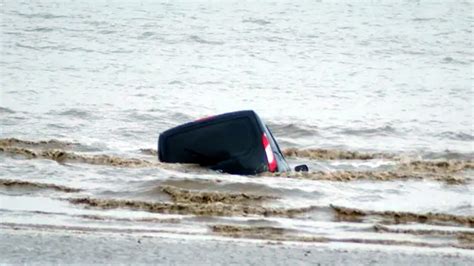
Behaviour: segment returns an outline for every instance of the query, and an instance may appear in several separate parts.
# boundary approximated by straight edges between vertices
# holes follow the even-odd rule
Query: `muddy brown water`
[[[439,247],[453,254],[472,246],[474,130],[472,79],[472,1],[444,1],[364,2],[300,1],[253,2],[233,1],[223,3],[156,1],[138,4],[132,1],[102,2],[75,1],[67,4],[53,0],[47,4],[36,2],[6,1],[0,10],[2,18],[0,60],[1,83],[0,118],[0,213],[4,226],[21,230],[63,230],[65,235],[78,231],[157,234],[161,232],[183,236],[307,242],[368,247],[388,245],[415,248],[422,246],[434,253]],[[254,109],[269,127],[291,166],[307,164],[312,172],[240,176],[218,173],[195,165],[165,164],[157,160],[157,138],[160,133],[172,127],[207,116],[245,109]]]
[[[307,173],[266,173],[256,176],[237,176],[218,173],[192,165],[163,164],[156,160],[156,149],[137,149],[135,154],[125,155],[83,150],[86,145],[55,140],[40,140],[0,139],[0,157],[4,164],[14,165],[19,164],[32,166],[31,170],[13,178],[0,178],[0,186],[5,223],[20,226],[26,222],[25,217],[43,222],[34,228],[56,228],[58,222],[64,228],[82,228],[86,222],[90,230],[108,231],[110,226],[131,232],[138,226],[152,232],[168,232],[270,240],[274,241],[354,243],[403,246],[444,247],[472,249],[474,218],[467,194],[472,185],[471,173],[472,160],[449,159],[423,160],[395,154],[374,154],[335,150],[314,151],[300,150],[296,148],[284,150],[290,161],[301,159],[323,167]],[[437,193],[443,198],[459,195],[449,208],[430,203],[431,209],[422,204],[408,208],[403,202],[405,197],[414,197],[424,187],[430,188],[426,195]]]

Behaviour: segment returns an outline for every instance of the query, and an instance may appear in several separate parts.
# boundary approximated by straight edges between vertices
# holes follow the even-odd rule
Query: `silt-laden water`
[[[6,0],[1,7],[0,106],[0,203],[1,227],[79,231],[154,234],[169,233],[183,235],[325,243],[384,245],[472,250],[474,232],[473,187],[474,119],[472,22],[472,2],[387,2],[263,1],[256,3],[237,1],[148,2],[128,3],[47,1],[39,3]],[[252,177],[221,174],[197,166],[164,164],[157,161],[156,144],[159,133],[171,127],[209,115],[244,109],[254,109],[270,127],[292,166],[306,162],[310,167],[311,173],[264,174]]]

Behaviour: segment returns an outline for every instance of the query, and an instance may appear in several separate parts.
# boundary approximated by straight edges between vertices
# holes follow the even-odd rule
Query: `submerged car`
[[[252,175],[264,172],[280,172],[291,171],[279,147],[270,130],[253,110],[247,110],[223,114],[204,118],[172,128],[160,134],[158,142],[158,155],[160,161],[170,163],[184,163],[197,164],[230,174]]]

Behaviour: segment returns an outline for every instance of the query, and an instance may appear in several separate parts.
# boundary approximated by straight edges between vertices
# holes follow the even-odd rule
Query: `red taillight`
[[[274,155],[271,146],[265,133],[263,133],[262,138],[263,147],[264,147],[268,163],[268,168],[270,172],[275,172],[277,169],[277,163],[274,157]]]

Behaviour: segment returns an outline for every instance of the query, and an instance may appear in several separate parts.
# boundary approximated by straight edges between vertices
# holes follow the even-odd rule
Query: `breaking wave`
[[[393,228],[381,224],[377,224],[373,226],[374,231],[379,232],[393,233],[402,234],[423,235],[434,236],[450,236],[463,237],[463,236],[467,237],[469,236],[474,237],[474,232],[469,231],[451,230],[429,229],[417,229],[397,228]]]
[[[167,218],[145,217],[135,217],[131,218],[127,217],[111,216],[106,215],[88,214],[75,214],[58,212],[36,211],[32,211],[32,213],[45,215],[50,216],[61,216],[78,218],[90,220],[101,221],[108,221],[131,222],[141,222],[164,223],[180,223],[182,219],[178,218]]]
[[[451,184],[462,184],[467,182],[470,178],[454,174],[467,170],[474,169],[474,160],[422,160],[398,159],[397,155],[381,153],[366,153],[337,150],[313,149],[301,149],[291,148],[283,151],[284,155],[302,157],[317,160],[368,160],[380,158],[391,158],[397,162],[393,169],[386,171],[360,171],[308,172],[263,173],[259,176],[269,176],[295,178],[314,180],[340,181],[371,180],[383,181],[417,179],[441,181]],[[13,138],[0,139],[0,153],[23,156],[30,159],[48,159],[63,163],[83,163],[108,166],[137,168],[142,167],[156,167],[173,170],[194,170],[198,173],[204,171],[211,171],[196,165],[182,164],[167,164],[156,161],[137,158],[128,158],[104,154],[89,155],[65,150],[83,146],[82,144],[56,140],[38,141],[21,140]],[[158,150],[152,149],[140,149],[141,153],[149,155],[156,156]]]
[[[161,164],[157,162],[151,162],[146,160],[131,158],[124,158],[115,156],[105,155],[84,155],[66,151],[62,150],[40,150],[38,151],[30,149],[16,147],[0,146],[0,152],[15,155],[20,155],[30,159],[36,158],[53,160],[62,163],[71,162],[92,164],[95,165],[105,165],[123,167],[149,167],[156,166]]]
[[[335,181],[344,182],[360,180],[384,181],[403,180],[431,180],[443,182],[450,184],[463,184],[471,180],[462,176],[457,176],[449,174],[418,173],[403,171],[343,171],[325,172],[319,171],[321,172],[296,172],[274,173],[265,173],[261,176],[268,176],[292,178],[312,180],[331,181]]]
[[[7,138],[3,139],[0,139],[0,147],[10,147],[10,146],[30,148],[57,149],[73,148],[74,147],[80,146],[80,144],[78,143],[74,143],[70,142],[51,139],[52,140],[42,141],[38,141],[22,140],[15,138]]]
[[[227,224],[219,224],[210,226],[211,231],[217,234],[228,237],[239,238],[261,239],[275,241],[285,241],[308,242],[326,243],[331,242],[354,243],[386,245],[414,246],[417,247],[454,247],[459,248],[472,249],[472,245],[464,245],[463,243],[457,244],[431,243],[427,242],[402,240],[365,238],[334,238],[323,236],[304,235],[292,234],[290,233],[291,231],[284,228],[267,226],[259,227],[244,226]]]
[[[54,190],[64,192],[78,192],[83,190],[81,189],[68,187],[60,185],[52,184],[41,183],[26,181],[19,180],[5,179],[0,179],[0,186],[11,188],[35,189],[39,189]]]
[[[158,155],[158,151],[155,149],[146,148],[138,150],[140,151],[140,153],[147,155],[157,156]]]
[[[416,172],[430,172],[437,173],[441,172],[452,173],[470,169],[474,169],[474,161],[472,160],[461,161],[457,160],[447,160],[425,161],[421,161],[417,160],[415,161],[405,162],[400,164],[399,168],[404,170]]]
[[[126,208],[134,210],[139,210],[157,213],[174,214],[191,214],[201,216],[256,216],[254,215],[262,216],[293,217],[304,213],[310,211],[313,207],[301,208],[289,208],[289,209],[247,205],[239,204],[227,204],[219,202],[206,204],[198,203],[181,203],[177,202],[173,203],[165,202],[151,202],[130,200],[87,198],[73,198],[67,199],[70,203],[84,205],[97,208],[105,209]]]
[[[360,210],[360,209],[343,207],[334,205],[329,205],[335,212],[337,218],[346,221],[361,221],[363,217],[373,216],[383,218],[385,223],[393,224],[410,223],[410,222],[427,223],[439,225],[460,225],[470,227],[474,227],[474,216],[464,216],[440,213],[430,213],[432,212],[421,214],[408,212],[386,211]]]
[[[160,189],[171,197],[174,202],[187,203],[196,203],[207,204],[221,202],[219,203],[232,204],[247,204],[252,203],[259,202],[270,199],[275,199],[276,197],[264,195],[260,195],[245,193],[229,193],[213,191],[214,192],[197,191],[182,189],[172,186],[162,186]]]
[[[317,160],[361,160],[384,159],[392,159],[396,156],[390,154],[378,153],[367,153],[352,151],[339,150],[319,149],[304,149],[292,148],[288,148],[282,151],[285,156],[294,157],[300,157],[312,159]]]

